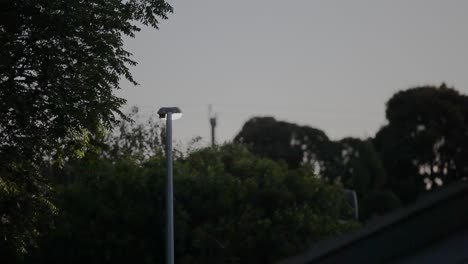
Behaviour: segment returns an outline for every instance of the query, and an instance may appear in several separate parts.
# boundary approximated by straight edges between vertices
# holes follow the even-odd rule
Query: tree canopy
[[[324,182],[307,169],[289,170],[286,164],[253,155],[244,145],[225,145],[220,147],[197,150],[184,157],[178,157],[174,164],[174,196],[176,263],[268,263],[300,252],[313,242],[354,228],[357,224],[340,220],[341,213],[347,209],[341,186]],[[57,179],[70,179],[59,186],[58,206],[63,209],[56,219],[56,229],[42,239],[39,250],[29,257],[35,263],[55,263],[65,261],[69,263],[107,262],[120,263],[136,262],[143,263],[160,263],[164,262],[165,198],[165,157],[156,155],[141,163],[124,155],[120,159],[92,156],[83,159],[67,163],[65,167],[56,171]]]
[[[45,178],[41,174],[41,167],[50,160],[63,162],[66,158],[83,154],[93,135],[105,128],[110,128],[116,120],[116,115],[121,115],[119,108],[126,101],[114,95],[121,78],[125,78],[136,85],[128,68],[136,63],[123,45],[123,36],[134,37],[141,24],[157,28],[160,19],[166,19],[168,13],[172,12],[172,7],[163,0],[81,0],[77,1],[55,0],[26,0],[22,1],[0,0],[0,7],[0,128],[0,212],[1,222],[0,255],[5,256],[13,252],[24,253],[38,234],[45,215],[49,215],[56,210],[50,200],[51,191]]]
[[[342,182],[345,187],[356,190],[360,199],[360,206],[364,219],[375,214],[380,214],[399,206],[400,202],[409,203],[424,191],[466,178],[468,171],[468,97],[443,84],[439,87],[433,86],[417,87],[396,93],[388,102],[386,113],[388,124],[381,128],[373,139],[363,139],[347,138],[337,141],[329,140],[323,131],[313,128],[275,120],[271,117],[255,117],[246,122],[236,137],[234,141],[248,144],[256,154],[276,160],[283,160],[292,168],[308,166],[322,177],[329,180]]]
[[[131,58],[131,54],[123,48],[123,36],[133,37],[139,29],[137,23],[157,27],[158,19],[165,19],[168,12],[172,11],[172,7],[163,0],[132,0],[128,1],[116,0],[83,0],[77,1],[55,0],[36,0],[14,1],[3,0],[0,12],[0,90],[0,154],[10,157],[41,159],[44,154],[60,155],[65,146],[76,148],[73,144],[86,139],[86,131],[94,132],[101,125],[110,126],[115,120],[114,113],[120,113],[119,107],[126,101],[114,95],[114,90],[119,88],[119,82],[122,77],[136,84],[129,70],[128,66],[137,64]]]
[[[323,175],[329,169],[333,169],[332,162],[338,149],[329,139],[323,131],[306,126],[301,126],[291,123],[276,120],[272,117],[254,117],[247,121],[234,139],[235,142],[243,143],[251,146],[253,152],[259,155],[277,160],[283,160],[292,168],[297,168],[304,164],[310,164],[317,167],[317,173]]]
[[[254,117],[245,123],[242,129],[234,140],[249,145],[255,154],[277,160],[283,160],[292,168],[308,167],[312,171],[324,179],[333,182],[340,182],[345,187],[356,191],[360,201],[360,208],[362,219],[366,219],[372,215],[385,213],[399,205],[399,199],[390,190],[385,190],[386,174],[382,163],[370,139],[364,140],[353,138],[347,138],[337,141],[330,140],[323,131],[311,127],[298,125],[282,121],[278,121],[271,117]],[[372,201],[376,197],[385,197],[380,202],[380,207],[374,205]]]
[[[386,116],[389,123],[379,130],[374,141],[376,147],[379,152],[388,175],[388,185],[393,190],[406,202],[410,201],[423,191],[459,180],[468,174],[468,97],[443,84],[439,87],[433,86],[417,87],[396,93],[387,103]]]

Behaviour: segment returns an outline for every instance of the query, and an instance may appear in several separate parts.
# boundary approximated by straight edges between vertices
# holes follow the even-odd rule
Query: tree
[[[341,233],[356,227],[356,223],[340,221],[339,215],[346,206],[341,186],[324,182],[306,169],[290,170],[285,163],[255,156],[243,145],[226,145],[220,147],[197,150],[186,157],[178,157],[174,163],[175,256],[178,263],[270,263],[281,258],[299,253],[313,242]],[[164,261],[165,227],[165,158],[160,155],[148,159],[141,163],[130,157],[110,160],[105,157],[94,156],[68,163],[56,172],[71,181],[61,185],[58,202],[59,207],[63,209],[56,219],[57,228],[42,240],[41,247],[28,259],[35,263],[80,263],[99,262],[126,263],[130,262],[147,263],[160,263]]]
[[[370,139],[364,140],[352,138],[347,138],[337,141],[330,140],[323,131],[318,129],[275,120],[271,117],[255,117],[246,122],[234,141],[248,144],[255,154],[270,158],[278,161],[282,160],[286,162],[290,168],[309,167],[321,177],[327,180],[341,182],[345,188],[353,189],[357,192],[360,204],[361,220],[365,220],[373,215],[382,214],[397,207],[400,201],[390,190],[385,190],[386,173],[382,163]],[[381,208],[377,207],[372,204],[374,197],[384,197]]]
[[[369,190],[373,190],[381,188],[385,184],[386,174],[377,152],[376,152],[372,143],[371,139],[363,140],[355,138],[345,138],[339,141],[341,148],[341,155],[343,160],[343,164],[346,168],[342,175],[342,181],[345,187],[352,188],[361,194],[369,192]]]
[[[339,218],[346,206],[341,186],[337,184],[330,184],[318,178],[308,169],[298,169],[292,170],[283,162],[278,162],[253,155],[244,145],[225,145],[218,149],[204,149],[194,153],[184,161],[184,170],[179,173],[185,177],[178,185],[191,186],[176,196],[178,203],[188,211],[193,225],[187,230],[194,230],[185,240],[191,244],[190,248],[195,249],[191,254],[198,257],[192,263],[271,263],[278,259],[299,253],[309,245],[323,238],[350,230],[356,225],[352,223],[340,222]],[[200,249],[198,243],[202,242]],[[192,168],[189,173],[188,168]]]
[[[339,146],[328,138],[324,132],[318,129],[275,120],[273,117],[254,117],[246,122],[239,133],[233,141],[243,143],[251,146],[253,153],[276,160],[283,160],[288,164],[290,168],[298,168],[305,164],[312,166],[317,174],[326,178],[332,179],[339,174],[337,170],[342,168],[339,166],[340,160]]]
[[[131,120],[123,119],[119,120],[119,124],[113,129],[112,133],[108,133],[105,135],[95,137],[95,142],[92,144],[96,146],[101,146],[101,154],[111,159],[119,159],[124,157],[131,158],[135,158],[138,162],[142,162],[151,157],[163,154],[164,131],[164,128],[161,128],[157,116],[151,116],[145,120],[141,120],[138,107],[132,107],[129,113],[125,115]]]
[[[362,140],[355,138],[344,138],[338,142],[341,147],[341,152],[342,162],[344,169],[340,179],[342,183],[346,188],[353,189],[357,192],[359,203],[359,212],[360,220],[366,220],[376,215],[381,215],[400,207],[400,199],[390,190],[386,189],[386,172],[378,154],[374,147],[371,139]]]
[[[73,155],[82,154],[92,135],[103,128],[110,128],[116,119],[115,115],[122,115],[118,109],[126,100],[114,96],[114,91],[119,88],[119,82],[122,77],[135,84],[128,67],[137,63],[131,59],[131,54],[123,48],[123,36],[134,37],[135,32],[139,31],[138,23],[158,28],[158,19],[166,19],[167,13],[172,12],[172,7],[163,0],[81,0],[77,1],[55,0],[32,0],[16,1],[2,0],[0,12],[0,110],[0,193],[1,202],[9,201],[19,206],[13,207],[2,207],[0,214],[4,222],[10,223],[9,229],[17,232],[1,232],[1,248],[11,247],[18,251],[24,251],[28,242],[34,240],[34,236],[24,237],[24,234],[37,234],[36,224],[32,224],[40,213],[38,202],[44,206],[47,202],[47,184],[40,177],[39,169],[45,158],[61,161]],[[13,215],[25,216],[20,219],[12,220]]]
[[[431,86],[417,87],[396,93],[387,103],[386,116],[389,123],[380,129],[374,141],[388,175],[388,185],[406,203],[413,201],[421,192],[459,180],[468,175],[468,97],[443,84],[439,87]]]
[[[137,64],[131,58],[131,54],[123,48],[122,35],[134,37],[135,32],[140,30],[134,23],[138,22],[157,28],[158,17],[165,19],[167,13],[173,10],[164,0],[132,0],[128,1],[114,0],[86,0],[76,1],[52,0],[26,0],[24,1],[3,1],[0,16],[0,32],[2,48],[0,52],[0,110],[2,114],[0,118],[0,153],[21,158],[29,158],[41,159],[44,154],[60,154],[59,150],[66,142],[82,139],[84,131],[93,132],[102,124],[108,127],[115,121],[114,113],[120,113],[119,107],[126,101],[115,96],[113,92],[119,88],[119,80],[123,77],[136,84],[127,66]]]

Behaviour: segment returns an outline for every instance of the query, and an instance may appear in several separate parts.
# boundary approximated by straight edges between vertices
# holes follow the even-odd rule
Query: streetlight
[[[167,212],[166,227],[167,234],[166,241],[166,256],[167,264],[174,264],[174,237],[173,204],[173,180],[172,139],[172,120],[178,119],[182,117],[182,111],[177,107],[163,107],[158,110],[159,119],[166,120],[166,147],[167,169],[166,196],[166,208]]]

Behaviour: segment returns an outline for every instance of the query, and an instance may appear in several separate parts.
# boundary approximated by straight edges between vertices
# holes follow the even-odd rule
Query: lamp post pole
[[[182,115],[182,111],[177,107],[163,107],[158,110],[158,114],[161,119],[166,120],[166,150],[167,168],[166,191],[166,264],[174,264],[174,228],[173,205],[173,168],[172,145],[172,120],[179,119]]]
[[[166,147],[167,169],[166,192],[166,199],[167,217],[166,222],[167,226],[166,251],[167,264],[174,264],[174,233],[173,210],[173,169],[172,146],[172,113],[168,112],[166,118]]]

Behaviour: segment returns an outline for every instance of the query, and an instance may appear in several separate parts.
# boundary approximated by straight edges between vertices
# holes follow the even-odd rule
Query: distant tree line
[[[330,140],[323,131],[318,129],[275,120],[273,117],[254,117],[247,122],[233,141],[249,145],[255,154],[277,160],[284,160],[290,168],[309,166],[321,177],[331,182],[341,182],[345,187],[356,190],[359,197],[362,220],[384,213],[411,202],[425,192],[464,179],[468,176],[468,97],[443,84],[439,87],[431,86],[417,87],[396,93],[387,103],[386,115],[388,123],[379,130],[375,137],[366,139],[346,138],[336,141]]]

